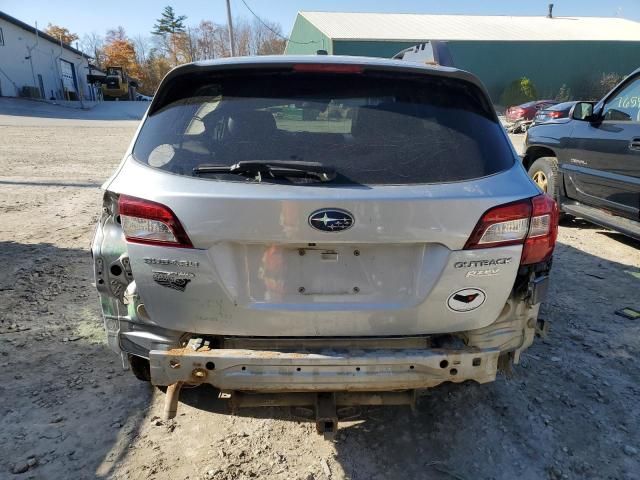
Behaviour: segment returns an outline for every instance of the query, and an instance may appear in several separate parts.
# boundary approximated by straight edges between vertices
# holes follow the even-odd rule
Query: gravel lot
[[[210,388],[185,390],[177,419],[168,423],[160,420],[164,395],[122,369],[118,358],[106,348],[97,299],[92,285],[89,245],[100,204],[99,185],[111,174],[132,136],[145,104],[109,103],[86,112],[40,104],[0,99],[0,356],[0,478],[236,479],[251,478],[308,479],[479,479],[583,479],[640,479],[640,323],[613,314],[626,305],[640,310],[640,243],[580,221],[561,227],[554,269],[551,295],[541,314],[551,325],[551,335],[528,350],[512,378],[485,385],[446,385],[432,390],[420,402],[416,413],[406,408],[368,408],[354,421],[342,423],[337,442],[327,442],[315,433],[315,425],[292,417],[287,409],[255,409],[232,416]]]

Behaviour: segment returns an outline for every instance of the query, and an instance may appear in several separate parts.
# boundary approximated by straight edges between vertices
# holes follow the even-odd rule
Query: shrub
[[[524,103],[533,100],[537,99],[537,91],[532,81],[526,77],[522,77],[511,82],[503,92],[500,98],[501,105],[507,107]]]
[[[555,100],[559,102],[566,102],[572,100],[573,97],[571,89],[565,84],[563,84],[558,92],[555,96]]]
[[[604,91],[601,96],[603,96],[614,88],[618,84],[622,81],[624,77],[622,75],[612,72],[608,73],[603,73],[600,78],[599,83],[600,86]]]
[[[616,86],[619,82],[623,80],[623,76],[614,72],[607,73],[603,72],[598,75],[592,76],[583,80],[576,90],[578,91],[580,97],[586,100],[592,100],[596,101],[601,99],[606,94]]]

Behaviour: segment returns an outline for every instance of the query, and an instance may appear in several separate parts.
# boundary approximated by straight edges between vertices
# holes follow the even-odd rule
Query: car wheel
[[[129,362],[131,370],[135,377],[140,380],[146,382],[150,382],[151,379],[150,374],[150,367],[149,362],[147,359],[133,355],[129,355]]]
[[[542,191],[548,194],[558,202],[559,190],[559,181],[557,159],[552,157],[541,157],[534,161],[527,171],[529,175]],[[560,221],[567,221],[571,219],[570,216],[561,212],[560,215]]]
[[[530,166],[528,171],[529,175],[543,192],[547,193],[555,199],[558,197],[558,168],[556,159],[551,157],[540,157]]]

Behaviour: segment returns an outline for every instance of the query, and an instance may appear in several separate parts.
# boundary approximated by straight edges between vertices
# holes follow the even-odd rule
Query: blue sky
[[[187,15],[187,25],[194,25],[204,18],[219,23],[226,22],[225,0],[130,0],[84,1],[68,0],[63,1],[47,0],[0,0],[0,10],[32,25],[36,22],[43,29],[49,22],[65,26],[81,36],[86,33],[95,32],[103,35],[106,29],[122,25],[131,36],[148,34],[164,6],[171,3],[177,13]],[[298,10],[425,13],[528,15],[546,15],[548,0],[397,0],[391,1],[339,0],[245,0],[254,11],[263,18],[280,23],[285,34],[289,33]],[[640,0],[551,0],[555,4],[554,13],[559,16],[617,16],[640,21]],[[240,0],[232,0],[232,9],[235,16],[250,18],[251,14]]]

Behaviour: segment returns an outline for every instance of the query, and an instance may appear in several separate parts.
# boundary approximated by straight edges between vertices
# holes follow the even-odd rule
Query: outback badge
[[[326,232],[337,232],[346,230],[352,227],[354,223],[354,218],[350,213],[345,210],[339,209],[321,209],[313,212],[309,217],[308,222],[311,227],[318,230]]]

